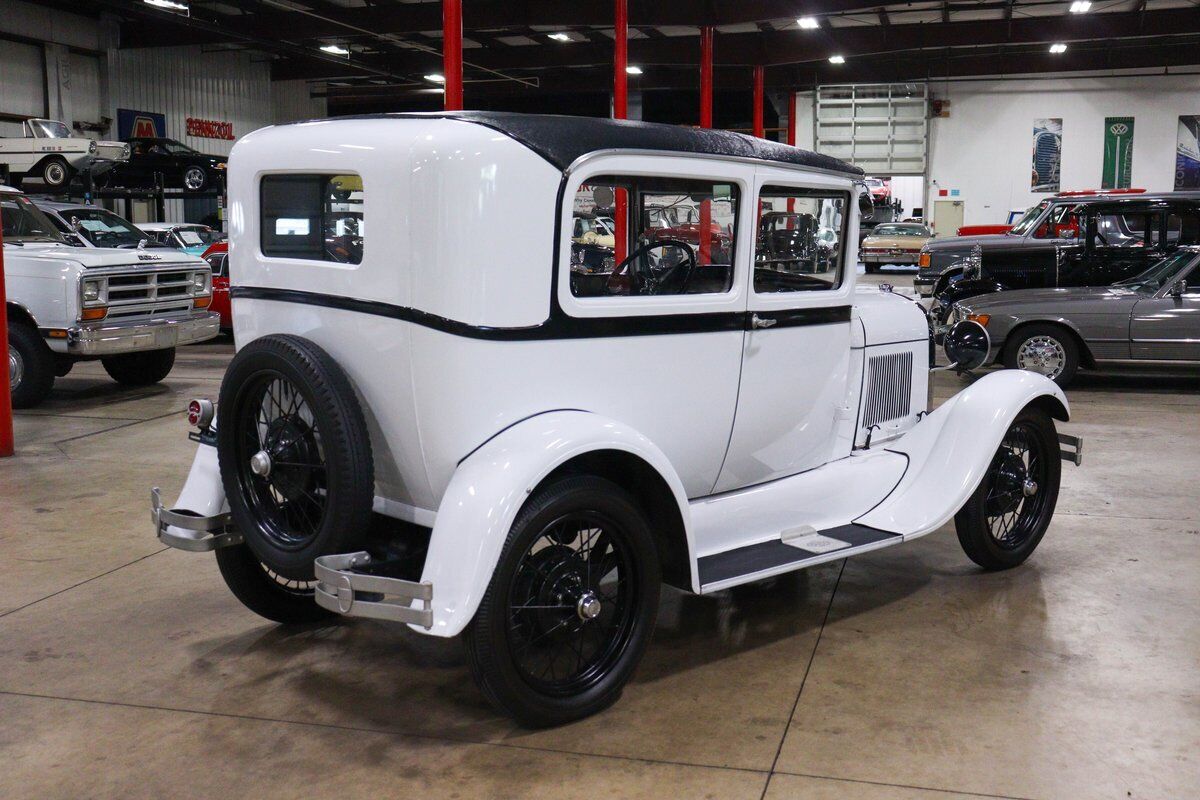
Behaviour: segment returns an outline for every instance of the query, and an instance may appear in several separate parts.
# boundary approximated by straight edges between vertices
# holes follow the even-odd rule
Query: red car
[[[232,318],[228,264],[228,241],[221,241],[213,244],[204,252],[202,257],[210,264],[212,271],[212,299],[210,310],[220,314],[220,326],[223,331],[232,331]]]

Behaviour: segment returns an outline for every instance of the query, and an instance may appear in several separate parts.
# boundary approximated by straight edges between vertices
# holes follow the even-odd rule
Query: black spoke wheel
[[[661,579],[656,547],[641,509],[627,492],[609,481],[589,476],[566,478],[534,494],[516,519],[486,595],[465,637],[472,670],[485,695],[501,709],[528,726],[554,726],[598,712],[616,700],[639,661],[652,632]]]
[[[289,578],[276,572],[261,562],[245,544],[220,548],[215,553],[219,570],[230,591],[248,608],[263,617],[282,624],[302,624],[334,621],[339,615],[319,607],[314,600],[315,582]]]
[[[313,577],[312,562],[317,556],[360,549],[369,526],[375,487],[370,446],[361,409],[347,377],[327,353],[308,340],[292,336],[268,336],[254,341],[239,351],[230,365],[221,389],[218,424],[218,447],[222,477],[234,522],[261,564],[286,579],[305,582]]]
[[[973,561],[987,569],[1005,569],[1022,563],[1036,548],[1050,523],[1057,500],[1061,470],[1057,433],[1053,421],[1042,410],[1026,407],[1010,426],[975,492],[955,517],[956,530],[964,550]]]

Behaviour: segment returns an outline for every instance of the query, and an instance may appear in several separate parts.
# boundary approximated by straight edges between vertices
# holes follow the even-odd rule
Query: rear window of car
[[[264,256],[352,264],[361,264],[364,244],[363,193],[362,179],[356,175],[308,174],[264,175],[260,188],[260,247]]]

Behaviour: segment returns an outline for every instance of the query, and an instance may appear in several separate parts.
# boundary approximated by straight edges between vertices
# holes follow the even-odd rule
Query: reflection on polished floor
[[[143,390],[120,389],[95,365],[82,365],[59,383],[49,404],[17,416],[18,455],[0,466],[0,798],[232,797],[695,798],[1186,798],[1200,794],[1200,506],[1194,497],[1200,466],[1200,379],[1175,376],[1083,376],[1069,394],[1076,418],[1069,429],[1086,437],[1085,467],[1065,470],[1059,511],[1041,548],[1024,568],[984,575],[962,555],[951,526],[918,542],[710,597],[665,592],[656,637],[636,678],[610,712],[559,730],[521,731],[487,707],[469,676],[458,642],[421,637],[394,625],[357,620],[297,631],[278,628],[244,610],[223,587],[212,559],[166,550],[151,536],[147,510],[151,484],[172,496],[182,484],[193,452],[181,413],[187,397],[214,394],[233,346],[223,342],[184,349],[167,384]],[[943,399],[962,386],[962,379],[939,373],[935,397]],[[911,286],[911,276],[895,272],[870,279]]]

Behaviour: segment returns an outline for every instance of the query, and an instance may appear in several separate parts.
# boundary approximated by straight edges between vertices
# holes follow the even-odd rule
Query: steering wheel
[[[661,238],[640,245],[613,269],[606,284],[606,290],[611,294],[619,294],[619,287],[614,285],[613,279],[628,271],[631,283],[630,294],[641,295],[653,295],[660,294],[661,289],[683,271],[677,294],[684,294],[697,265],[696,250],[688,243],[679,239]],[[650,265],[647,257],[651,250],[668,246],[680,248],[685,253],[685,258],[670,266],[658,269]]]

